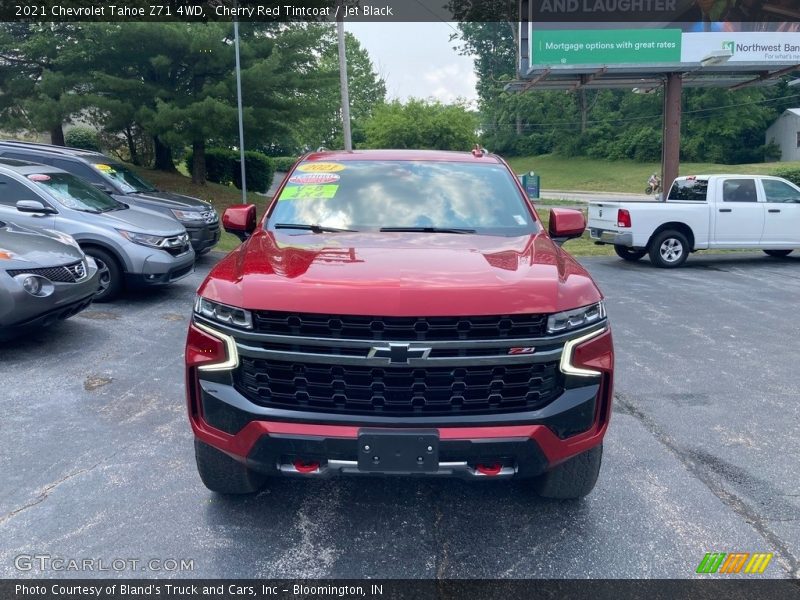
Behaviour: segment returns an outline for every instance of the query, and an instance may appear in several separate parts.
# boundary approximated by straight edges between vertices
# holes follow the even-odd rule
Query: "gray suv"
[[[209,252],[220,239],[220,226],[218,214],[210,204],[194,197],[158,190],[117,160],[96,152],[59,146],[7,140],[0,142],[0,157],[15,159],[44,164],[60,168],[81,178],[125,203],[153,210],[178,220],[185,227],[195,252],[199,255]]]
[[[176,221],[151,210],[129,206],[73,175],[57,168],[20,161],[0,158],[0,220],[13,222],[19,225],[55,230],[72,236],[87,255],[97,262],[100,289],[94,301],[109,301],[119,294],[125,286],[147,286],[171,283],[187,276],[193,272],[195,255],[183,226]]]
[[[98,269],[94,260],[84,255],[78,245],[71,237],[61,233],[19,226],[13,223],[0,221],[0,341],[8,340],[31,329],[50,325],[60,320],[73,316],[90,305],[98,289]]]

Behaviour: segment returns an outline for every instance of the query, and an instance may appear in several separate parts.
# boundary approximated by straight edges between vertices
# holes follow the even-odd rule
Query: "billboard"
[[[766,67],[800,64],[800,33],[785,31],[687,31],[674,25],[661,28],[648,27],[632,28],[630,24],[611,29],[608,24],[598,24],[598,29],[577,29],[574,24],[565,24],[565,28],[538,28],[530,22],[529,41],[530,68],[584,67],[589,68],[641,65],[679,70],[706,61],[705,69],[723,68],[729,70],[740,67],[749,69],[760,64]]]
[[[754,72],[800,65],[800,11],[795,0],[619,0],[520,0],[520,75],[530,77],[545,70],[553,76],[603,71],[604,74],[640,72],[645,73],[692,71],[702,68],[705,73],[722,72]]]

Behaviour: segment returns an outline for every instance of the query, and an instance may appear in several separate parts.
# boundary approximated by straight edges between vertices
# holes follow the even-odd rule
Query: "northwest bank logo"
[[[722,49],[724,50],[728,50],[731,54],[732,55],[734,54],[736,49],[735,46],[735,42],[733,41],[726,41],[722,42]]]
[[[710,574],[734,574],[739,573],[756,574],[763,573],[773,557],[773,553],[706,553],[697,568],[695,573]]]

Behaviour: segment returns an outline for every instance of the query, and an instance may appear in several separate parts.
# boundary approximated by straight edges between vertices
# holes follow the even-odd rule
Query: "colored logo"
[[[758,574],[763,573],[773,557],[773,553],[706,553],[697,568],[695,573],[712,574],[733,574],[737,573]]]
[[[726,41],[722,42],[722,49],[730,51],[730,52],[732,56],[735,52],[735,42],[733,41]]]
[[[301,185],[312,184],[328,184],[337,182],[341,177],[335,173],[307,173],[309,174],[298,175],[294,175],[289,179],[289,183]]]
[[[345,166],[339,163],[325,162],[307,162],[309,163],[304,163],[298,166],[297,169],[302,172],[313,173],[325,173],[336,172],[344,170]]]

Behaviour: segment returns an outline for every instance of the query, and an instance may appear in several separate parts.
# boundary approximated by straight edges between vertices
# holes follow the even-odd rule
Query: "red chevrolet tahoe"
[[[258,492],[271,475],[321,477],[339,474],[390,474],[526,480],[544,497],[575,498],[589,494],[597,479],[612,400],[613,346],[602,295],[587,271],[558,245],[582,234],[586,225],[581,211],[552,209],[548,234],[508,165],[500,157],[479,152],[378,151],[316,152],[303,157],[287,176],[258,224],[253,204],[227,208],[222,225],[244,242],[214,267],[199,289],[185,349],[188,408],[200,476],[208,489],[228,494]]]

